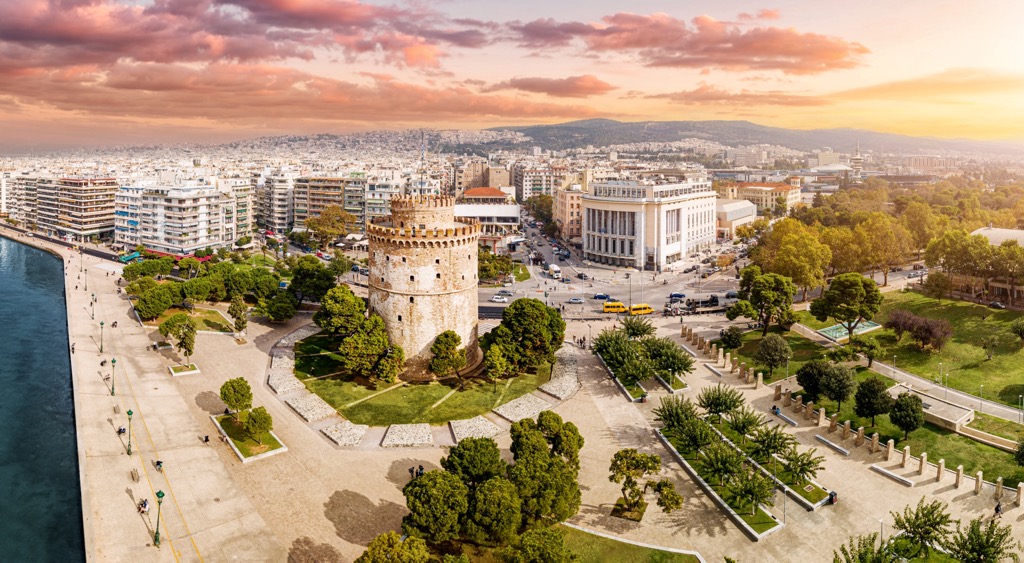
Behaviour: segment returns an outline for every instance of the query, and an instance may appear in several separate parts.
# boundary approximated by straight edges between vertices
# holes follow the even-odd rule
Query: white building
[[[457,203],[454,207],[455,218],[477,219],[480,223],[481,233],[479,240],[480,245],[490,247],[494,253],[504,252],[507,247],[509,240],[519,235],[519,231],[521,207],[517,204],[508,204],[486,203],[476,204],[468,203]]]
[[[679,176],[636,182],[619,181],[592,185],[590,193],[582,195],[583,225],[583,250],[585,259],[596,263],[658,271],[682,264],[686,257],[695,250],[710,246],[716,239],[716,194],[711,188],[711,182],[704,170]]]
[[[298,176],[298,172],[278,169],[254,178],[259,222],[264,230],[280,235],[288,232],[294,227],[294,193],[295,181]]]

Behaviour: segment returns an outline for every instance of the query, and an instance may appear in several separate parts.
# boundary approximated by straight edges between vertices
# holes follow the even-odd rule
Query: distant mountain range
[[[763,126],[747,121],[667,121],[623,122],[607,119],[591,119],[560,124],[510,127],[496,127],[488,130],[519,132],[531,138],[531,143],[549,150],[557,150],[631,143],[676,141],[688,138],[701,138],[731,146],[758,144],[772,144],[807,151],[829,147],[838,152],[854,152],[858,141],[862,149],[878,152],[912,154],[927,154],[952,152],[1020,155],[1024,150],[1024,143],[981,141],[966,139],[941,139],[910,136],[855,129],[823,129],[801,130]]]

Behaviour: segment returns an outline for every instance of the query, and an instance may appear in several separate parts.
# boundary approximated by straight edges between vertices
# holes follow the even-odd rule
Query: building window
[[[402,262],[405,263],[406,261],[406,257],[402,257]]]
[[[440,264],[440,259],[435,259],[435,264]]]
[[[414,303],[414,298],[415,297],[411,296],[410,295],[409,300],[410,303]]]
[[[410,282],[415,281],[415,277],[412,275],[410,275]]]
[[[402,320],[402,316],[400,315],[399,316],[398,314],[397,319],[400,323]]]

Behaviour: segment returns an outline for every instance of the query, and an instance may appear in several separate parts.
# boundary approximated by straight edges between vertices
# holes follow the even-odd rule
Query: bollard
[[[924,470],[927,464],[927,453],[923,451],[919,459],[919,466],[917,474],[919,475],[923,475]]]
[[[781,383],[777,383],[775,387],[775,389],[773,399],[774,401],[778,401],[781,399],[782,395],[782,385]]]
[[[824,407],[818,408],[818,415],[817,426],[822,426],[825,424],[826,416],[826,412]]]
[[[855,446],[862,446],[865,440],[864,433],[864,427],[862,426],[858,428],[856,437],[855,442]]]
[[[719,347],[718,352],[718,356],[716,362],[716,366],[723,367],[726,365],[724,357],[724,349]]]
[[[944,459],[940,459],[937,465],[936,482],[940,482],[943,477],[945,469],[945,463]]]
[[[903,450],[903,457],[901,463],[901,468],[905,468],[910,458],[910,446],[905,446]]]
[[[851,422],[848,420],[844,422],[843,427],[842,439],[845,440],[850,436],[851,432]]]
[[[830,418],[829,431],[831,433],[836,431],[838,426],[838,413],[834,413],[832,417]]]
[[[783,394],[783,406],[786,407],[790,406],[792,403],[792,396],[789,392]]]
[[[964,470],[962,465],[958,465],[956,472],[955,483],[955,488],[959,488],[962,483],[964,475]]]
[[[872,434],[871,438],[870,453],[877,453],[879,446],[879,436],[877,432]]]
[[[998,501],[1000,500],[1003,492],[1003,477],[999,476],[997,479],[995,485],[995,489],[994,498]]]
[[[894,454],[895,448],[893,439],[887,440],[887,449],[885,459],[887,461],[891,460]]]
[[[976,481],[974,494],[978,496],[981,492],[983,485],[983,472],[979,470],[976,474]]]
[[[755,384],[755,389],[759,389],[763,384],[763,374],[760,372],[758,372],[757,377]]]
[[[810,401],[805,405],[804,412],[804,420],[808,420],[812,417],[814,413],[813,409],[814,409],[814,401]]]
[[[1017,489],[1016,498],[1016,502],[1015,500],[1017,506],[1021,506],[1024,501],[1024,483],[1019,483]]]

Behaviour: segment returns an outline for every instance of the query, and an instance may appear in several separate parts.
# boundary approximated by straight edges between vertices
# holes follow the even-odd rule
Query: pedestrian
[[[204,444],[209,444],[209,435],[204,435]]]
[[[417,475],[419,476],[423,476],[425,472],[423,465],[419,465]]]
[[[410,479],[414,479],[416,476],[416,468],[414,467],[410,467],[409,470],[410,475]]]
[[[75,343],[72,343],[71,346],[71,353],[74,354],[75,352]]]
[[[1001,502],[997,500],[997,503],[995,507],[995,513],[994,518],[998,518],[1001,519],[1002,515],[1002,511]]]

